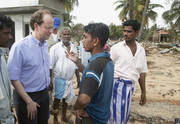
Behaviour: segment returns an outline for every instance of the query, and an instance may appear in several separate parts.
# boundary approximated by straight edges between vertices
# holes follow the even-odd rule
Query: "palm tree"
[[[143,33],[144,23],[145,23],[145,19],[147,15],[147,11],[150,1],[151,0],[146,0],[145,4],[144,13],[143,11],[143,16],[140,29],[138,39],[139,42],[141,39],[141,37]]]
[[[177,39],[176,38],[180,40],[180,33],[178,34],[175,30],[175,29],[180,30],[180,1],[178,0],[174,0],[171,6],[170,10],[165,11],[162,16],[165,20],[167,24],[170,24],[171,28],[169,30],[170,38],[170,42],[172,38],[173,38]]]
[[[168,23],[170,23],[168,24],[173,23],[173,20],[175,25],[176,25],[180,24],[180,1],[178,0],[174,0],[174,1],[171,6],[170,10],[165,11],[162,16],[165,20],[167,24]]]
[[[129,0],[118,0],[113,4],[117,4],[116,8],[114,9],[117,10],[121,9],[120,13],[119,14],[120,21],[121,20],[123,21],[128,19],[129,17],[128,18],[128,13],[130,10]],[[139,20],[137,21],[142,22],[143,13],[145,6],[145,0],[134,0],[134,7],[133,11],[134,19]],[[145,18],[145,23],[144,23],[147,27],[148,25],[148,20],[151,19],[152,21],[156,21],[155,20],[157,16],[157,13],[152,9],[159,7],[163,7],[162,5],[158,4],[152,4],[150,3],[147,10],[147,16]]]
[[[62,1],[64,4],[66,12],[71,12],[73,10],[74,6],[78,6],[79,4],[78,0],[59,0]]]
[[[125,20],[127,20],[127,16],[129,8],[129,5],[128,0],[118,0],[113,4],[118,4],[115,9],[116,10],[122,9],[119,14],[120,21],[121,19],[124,23]]]
[[[134,13],[133,15],[134,7],[134,0],[129,0],[129,6],[130,10],[129,11],[129,15],[130,19],[134,19]]]
[[[69,13],[74,9],[74,6],[78,6],[79,4],[78,0],[59,0],[62,1],[64,4],[65,9],[64,18],[64,25],[68,27],[71,27],[72,23],[73,25],[72,19],[74,18],[76,18]]]

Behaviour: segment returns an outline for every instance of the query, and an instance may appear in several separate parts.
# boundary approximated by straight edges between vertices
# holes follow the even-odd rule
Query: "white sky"
[[[117,25],[121,25],[121,22],[118,17],[118,14],[120,10],[116,11],[115,12],[115,7],[118,5],[113,3],[118,0],[79,0],[79,6],[75,8],[72,12],[72,15],[76,16],[76,19],[73,19],[74,24],[81,23],[85,25],[86,25],[90,22],[102,22],[108,25],[112,23]],[[169,9],[171,4],[170,4],[172,0],[151,0],[152,3],[156,3],[157,2],[165,7],[166,8],[159,8],[154,10],[158,13],[158,18],[157,18],[156,22],[159,27],[162,27],[166,26],[162,18],[161,17],[162,13],[166,10]],[[150,24],[151,27],[152,23],[152,21]]]

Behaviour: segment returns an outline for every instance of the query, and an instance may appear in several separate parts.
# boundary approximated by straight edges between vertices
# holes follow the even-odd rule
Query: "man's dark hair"
[[[100,40],[101,44],[101,45],[103,48],[105,44],[109,37],[109,30],[108,26],[102,23],[90,23],[92,24],[88,24],[88,25],[84,27],[85,32],[91,35],[93,39],[94,38],[98,38]]]
[[[4,27],[11,28],[12,28],[13,22],[10,17],[5,16],[4,14],[0,13],[0,29],[1,31]]]
[[[46,13],[47,14],[51,15],[51,12],[49,10],[43,9],[41,9],[39,10],[34,13],[33,14],[31,17],[30,21],[30,25],[33,31],[34,29],[34,23],[38,23],[36,24],[41,25],[43,22],[43,17]]]
[[[140,23],[136,20],[127,20],[127,21],[123,23],[123,28],[126,26],[132,26],[132,27],[134,31],[138,31],[140,28]]]

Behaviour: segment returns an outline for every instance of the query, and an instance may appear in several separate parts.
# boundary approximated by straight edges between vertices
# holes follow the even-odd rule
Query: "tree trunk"
[[[130,6],[129,15],[130,19],[134,19],[134,13],[133,15],[134,7],[134,0],[129,0],[129,8]]]
[[[140,29],[138,37],[138,41],[142,40],[141,39],[144,27],[145,20],[147,15],[147,12],[146,14],[150,1],[151,0],[146,0],[145,5],[144,11],[143,12],[143,16]]]

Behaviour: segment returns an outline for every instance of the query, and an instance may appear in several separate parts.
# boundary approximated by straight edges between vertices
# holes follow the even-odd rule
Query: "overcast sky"
[[[72,15],[76,16],[76,19],[73,20],[74,24],[81,23],[85,25],[86,25],[90,22],[102,22],[108,25],[112,23],[116,24],[117,25],[121,25],[121,21],[118,19],[118,15],[119,11],[115,11],[115,7],[118,5],[114,5],[114,2],[118,0],[79,0],[79,6],[74,9],[72,13]],[[166,25],[161,17],[162,13],[166,10],[170,8],[171,2],[173,0],[151,0],[152,3],[156,3],[157,2],[165,7],[166,8],[159,8],[154,10],[158,13],[158,17],[156,21],[156,22],[159,27],[163,27]],[[152,23],[149,24],[152,25]]]

